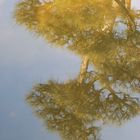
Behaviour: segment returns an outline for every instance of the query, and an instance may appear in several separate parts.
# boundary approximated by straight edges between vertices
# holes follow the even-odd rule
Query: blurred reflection
[[[31,105],[38,116],[42,119],[49,129],[58,131],[64,139],[71,140],[90,140],[88,139],[100,140],[99,131],[104,124],[111,123],[117,124],[119,125],[128,120],[134,117],[140,113],[140,105],[138,95],[137,95],[140,91],[140,33],[139,22],[140,12],[131,8],[131,0],[105,0],[107,1],[99,0],[60,0],[42,1],[36,0],[25,0],[19,3],[18,2],[15,12],[15,17],[18,23],[25,25],[27,29],[34,32],[56,46],[65,47],[81,57],[82,61],[81,68],[78,76],[73,80],[66,81],[61,83],[56,81],[50,81],[46,84],[40,84],[36,85],[32,92],[27,96],[27,100]],[[88,70],[89,65],[93,66],[91,71]]]

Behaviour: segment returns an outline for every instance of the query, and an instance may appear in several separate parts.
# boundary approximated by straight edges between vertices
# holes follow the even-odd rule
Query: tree
[[[64,139],[72,140],[71,139],[77,140],[80,138],[83,140],[88,140],[90,135],[95,139],[99,139],[99,130],[101,130],[103,124],[113,123],[114,124],[120,125],[136,116],[140,113],[140,105],[139,98],[135,96],[137,86],[138,87],[140,87],[139,76],[139,64],[140,60],[135,58],[138,58],[138,53],[136,56],[137,48],[126,47],[126,49],[123,45],[124,50],[120,49],[124,52],[123,53],[117,50],[119,48],[110,50],[114,53],[109,56],[107,52],[105,56],[100,50],[96,55],[95,51],[92,56],[90,51],[90,57],[89,62],[95,64],[96,64],[94,70],[88,73],[87,68],[82,74],[81,70],[79,74],[74,80],[70,80],[63,82],[50,81],[46,84],[40,84],[36,85],[32,92],[27,96],[27,101],[33,108],[35,112],[44,122],[47,127],[52,130],[57,131],[61,134]],[[96,121],[103,122],[101,126],[96,126]],[[129,52],[133,53],[133,62],[132,57]],[[104,57],[104,60],[100,59],[100,57]],[[137,81],[136,85],[132,82]],[[82,76],[82,82],[80,81]],[[54,111],[58,109],[60,111]],[[124,53],[125,55],[120,56]]]
[[[119,125],[130,119],[134,117],[140,113],[140,103],[138,98],[132,96],[132,94],[124,93],[126,92],[117,91],[110,86],[106,80],[106,86],[101,85],[97,88],[96,82],[101,80],[97,74],[93,73],[86,73],[84,82],[80,84],[79,79],[72,80],[62,83],[51,81],[46,84],[40,84],[36,85],[32,91],[27,97],[27,102],[32,106],[33,110],[43,121],[47,128],[54,131],[58,131],[64,139],[69,140],[73,139],[76,140],[80,139],[83,140],[88,140],[91,135],[94,140],[99,139],[99,131],[104,123],[111,123]],[[96,126],[96,122],[102,122],[101,126]]]
[[[139,99],[133,95],[140,92],[140,45],[139,38],[140,36],[139,25],[137,21],[139,17],[135,10],[131,10],[131,1],[119,0],[106,0],[106,2],[99,0],[58,0],[41,3],[39,0],[25,0],[19,3],[18,2],[15,12],[15,16],[18,23],[25,25],[27,29],[34,32],[38,35],[43,37],[48,41],[56,45],[54,46],[66,47],[82,58],[81,68],[79,74],[75,79],[63,82],[50,81],[45,84],[40,84],[36,85],[32,92],[27,96],[27,100],[35,112],[44,122],[49,129],[57,131],[61,134],[64,139],[84,140],[88,140],[91,135],[94,140],[99,139],[99,131],[104,123],[108,123],[121,124],[134,117],[140,113],[140,106]],[[93,70],[89,72],[88,69],[89,65],[93,66]],[[103,122],[101,126],[96,126],[97,121]],[[118,6],[113,6],[115,1]],[[118,27],[120,23],[123,28]]]

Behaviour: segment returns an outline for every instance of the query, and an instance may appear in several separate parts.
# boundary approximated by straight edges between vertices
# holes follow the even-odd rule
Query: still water
[[[140,25],[139,21],[140,15],[140,0],[128,0],[124,1],[118,0],[68,0],[56,0],[52,1],[34,0],[15,0],[11,1],[5,0],[0,0],[0,94],[0,140],[68,140],[140,140],[140,98],[139,100],[140,86]]]

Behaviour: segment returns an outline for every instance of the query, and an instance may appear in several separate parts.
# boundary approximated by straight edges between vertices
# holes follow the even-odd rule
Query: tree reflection
[[[32,92],[27,96],[27,101],[33,108],[36,114],[42,119],[49,129],[53,130],[57,130],[61,134],[63,138],[70,140],[74,139],[75,140],[81,139],[82,140],[87,140],[91,137],[96,140],[99,139],[99,131],[104,123],[113,123],[119,125],[132,118],[139,114],[140,110],[140,106],[139,99],[125,92],[121,91],[115,91],[115,89],[111,88],[107,81],[106,87],[96,83],[100,80],[97,74],[93,73],[87,73],[84,77],[84,82],[80,83],[78,78],[74,80],[68,81],[64,83],[54,82],[56,81],[51,81],[46,84],[42,84],[36,85]],[[96,125],[96,122],[100,122],[102,125]]]
[[[45,85],[38,85],[31,94],[27,97],[27,101],[34,107],[36,113],[44,122],[47,127],[52,130],[59,131],[59,132],[64,139],[73,140],[71,139],[77,140],[79,139],[84,140],[88,140],[88,137],[92,137],[97,140],[97,137],[99,129],[98,127],[94,126],[94,122],[92,125],[92,123],[88,125],[89,121],[89,117],[83,114],[85,112],[79,112],[81,101],[80,101],[78,106],[77,102],[78,104],[78,98],[79,94],[75,94],[75,96],[72,95],[74,95],[72,87],[79,90],[79,88],[72,85],[75,83],[70,83],[66,85],[65,84],[61,84],[50,82],[49,84]],[[66,95],[61,91],[64,91],[60,88],[66,89],[64,90],[68,93]],[[64,98],[64,102],[60,102],[63,100]],[[57,95],[55,97],[54,93],[55,94]],[[69,100],[66,99],[69,98]],[[75,101],[74,102],[74,103],[71,102]],[[50,91],[53,90],[55,91]]]
[[[16,5],[15,15],[16,21],[20,24],[25,25],[27,29],[34,32],[56,46],[65,47],[77,54],[82,58],[82,62],[79,74],[74,80],[65,81],[61,83],[56,81],[50,81],[46,84],[40,84],[36,85],[32,92],[27,96],[27,100],[31,105],[36,113],[44,122],[49,129],[58,131],[64,139],[73,140],[88,140],[90,139],[99,140],[99,131],[104,123],[108,123],[121,124],[139,114],[140,110],[140,105],[138,97],[136,94],[140,92],[140,43],[139,39],[140,37],[139,16],[138,11],[131,8],[131,0],[106,0],[105,2],[102,0],[56,0],[49,1],[29,0],[24,0]],[[92,72],[88,70],[89,65],[93,66]]]
[[[118,24],[122,24],[124,26],[129,26],[123,33],[124,34],[121,40],[123,41],[127,38],[129,38],[129,34],[136,30],[137,26],[134,20],[138,17],[135,11],[130,9],[126,8],[125,4],[118,2],[118,0],[106,0],[106,2],[99,0],[76,0],[78,1],[72,0],[68,1],[64,0],[57,0],[49,2],[45,2],[43,3],[38,0],[24,0],[18,4],[15,12],[15,16],[18,23],[26,26],[30,30],[45,38],[48,41],[55,44],[57,46],[67,47],[75,51],[77,50],[80,53],[86,54],[88,52],[93,50],[95,46],[97,46],[102,40],[106,40],[106,42],[111,41],[119,41],[121,36],[118,32]],[[105,45],[101,46],[104,47]]]

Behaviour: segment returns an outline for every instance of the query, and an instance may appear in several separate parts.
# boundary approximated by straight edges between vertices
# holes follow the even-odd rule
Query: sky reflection
[[[81,61],[79,57],[75,56],[74,54],[62,49],[58,49],[50,47],[50,44],[46,44],[40,37],[39,39],[34,35],[21,27],[17,26],[12,17],[14,7],[17,0],[10,1],[6,0],[0,0],[0,20],[1,18],[0,27],[0,78],[1,76],[0,85],[0,139],[3,140],[40,140],[51,140],[59,140],[59,137],[55,133],[50,133],[43,128],[41,123],[37,118],[33,116],[32,111],[29,107],[25,102],[25,97],[35,83],[45,82],[50,79],[58,79],[62,81],[74,77],[78,74]],[[110,139],[113,140],[139,140],[140,134],[139,132],[140,128],[140,118],[138,117],[125,124],[120,128],[113,126],[105,127],[102,132],[102,137],[106,140]],[[138,0],[134,0],[134,7],[140,7],[139,5],[140,1]]]

